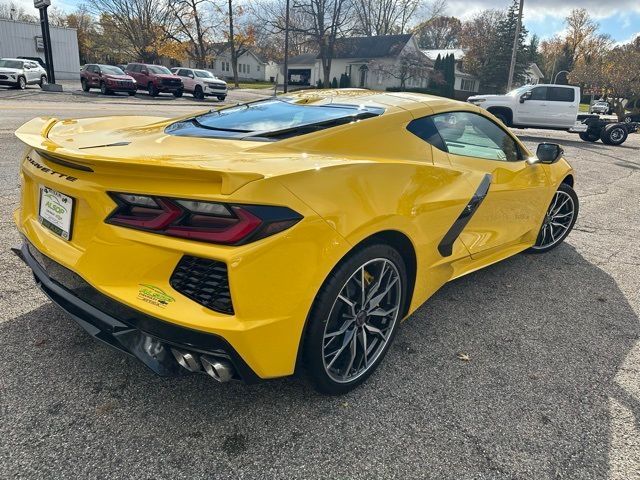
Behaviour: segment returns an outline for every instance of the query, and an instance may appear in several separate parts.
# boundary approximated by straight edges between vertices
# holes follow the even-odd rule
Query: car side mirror
[[[148,73],[148,70],[144,69],[140,71],[142,72],[141,73],[145,75],[148,75],[149,71]]]
[[[537,148],[536,156],[540,163],[547,164],[552,164],[559,160],[563,156],[564,152],[560,145],[552,143],[540,143]]]
[[[525,101],[530,99],[531,97],[531,91],[527,91],[529,92],[526,92],[522,95],[521,96],[519,101],[521,102],[519,103],[524,103]]]
[[[194,74],[190,73],[192,74],[188,74],[188,77],[192,79],[196,78],[194,76]]]

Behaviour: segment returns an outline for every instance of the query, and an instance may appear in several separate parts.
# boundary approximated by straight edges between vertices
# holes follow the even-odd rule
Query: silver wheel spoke
[[[327,318],[322,341],[322,355],[325,372],[336,383],[347,383],[353,381],[375,366],[390,338],[399,316],[402,299],[402,284],[398,270],[394,263],[387,258],[375,258],[360,265],[345,282],[335,300]]]
[[[551,210],[551,212],[552,212],[550,216],[553,217],[556,215],[557,215],[564,205],[566,205],[570,198],[566,198],[562,203],[557,209]]]

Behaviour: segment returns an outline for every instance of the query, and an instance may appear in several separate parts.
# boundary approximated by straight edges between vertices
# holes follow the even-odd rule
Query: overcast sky
[[[563,19],[572,8],[586,8],[595,19],[600,23],[601,31],[609,34],[618,42],[622,43],[630,40],[640,33],[640,1],[636,0],[571,0],[567,1],[553,0],[525,0],[524,17],[525,25],[531,33],[536,33],[544,39],[564,30]],[[448,0],[448,14],[462,18],[466,18],[485,8],[505,8],[510,4],[510,0]],[[72,11],[83,0],[52,0],[52,4],[66,11]],[[31,0],[18,0],[16,1],[36,13]]]

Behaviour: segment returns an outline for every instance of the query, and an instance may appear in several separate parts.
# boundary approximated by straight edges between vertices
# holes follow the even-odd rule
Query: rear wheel
[[[627,138],[628,134],[626,127],[621,124],[610,124],[605,126],[601,133],[600,137],[603,142],[608,145],[619,145],[625,142]]]
[[[583,141],[592,142],[596,142],[598,141],[600,137],[596,134],[590,133],[587,131],[585,132],[581,132],[580,131],[579,136]]]
[[[577,219],[579,208],[579,203],[578,198],[573,188],[568,185],[563,183],[559,187],[555,194],[547,211],[541,228],[534,246],[528,250],[532,253],[544,253],[556,247],[563,242],[572,229]]]
[[[344,260],[327,279],[318,293],[308,319],[303,348],[304,367],[311,382],[319,392],[331,394],[343,394],[362,383],[377,367],[388,350],[404,311],[407,294],[407,276],[405,263],[399,253],[392,247],[380,243],[366,247]]]
[[[205,98],[204,92],[201,86],[197,85],[195,88],[193,95],[195,99],[201,100]]]

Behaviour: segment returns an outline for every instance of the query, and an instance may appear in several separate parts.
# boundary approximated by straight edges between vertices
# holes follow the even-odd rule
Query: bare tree
[[[6,2],[4,1],[0,3],[0,19],[10,19],[18,21],[29,22],[37,22],[38,20],[36,16],[27,13],[24,7],[19,4],[15,2]]]
[[[115,31],[128,41],[132,55],[145,62],[155,62],[161,57],[162,44],[166,37],[165,33],[169,22],[169,11],[166,3],[155,0],[89,0],[89,8],[95,15],[107,14],[110,18]]]
[[[226,43],[222,44],[216,53],[221,53],[228,50],[230,52],[234,83],[237,88],[239,86],[238,71],[238,57],[249,47],[255,43],[256,34],[254,25],[249,20],[247,13],[243,7],[238,5],[234,5],[232,0],[227,0],[226,11],[225,13],[227,30],[225,31]]]
[[[397,62],[376,61],[372,63],[371,70],[380,74],[388,76],[399,80],[401,89],[405,89],[407,81],[414,79],[428,79],[428,71],[430,64],[427,58],[420,52],[408,51],[401,54]]]
[[[353,0],[353,6],[354,16],[356,20],[354,27],[354,33],[368,36],[398,34],[406,31],[408,22],[416,13],[420,5],[422,0]]]

